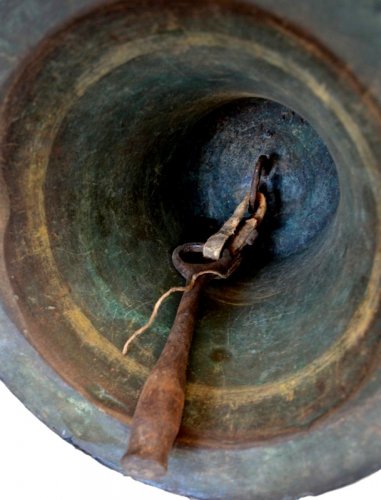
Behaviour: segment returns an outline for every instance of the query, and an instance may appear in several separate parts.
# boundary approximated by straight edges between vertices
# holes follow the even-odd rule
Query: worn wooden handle
[[[138,401],[133,418],[128,449],[122,460],[122,464],[126,473],[131,476],[140,479],[152,479],[160,477],[166,473],[169,454],[180,427],[185,397],[186,371],[200,294],[206,279],[200,277],[190,291],[184,293],[178,308],[177,313],[166,344],[159,359],[155,365],[144,386]]]

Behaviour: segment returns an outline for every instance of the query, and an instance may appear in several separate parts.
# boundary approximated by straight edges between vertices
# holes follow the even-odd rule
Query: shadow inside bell
[[[150,204],[156,210],[152,217],[160,224],[160,238],[164,235],[168,244],[168,257],[179,244],[187,242],[204,242],[221,228],[250,189],[254,168],[259,156],[266,155],[269,159],[263,170],[259,188],[266,198],[267,208],[265,217],[259,228],[259,235],[253,246],[245,249],[243,263],[225,285],[230,287],[236,282],[252,280],[261,269],[271,263],[305,251],[322,234],[324,229],[332,219],[338,205],[339,193],[337,174],[332,158],[319,137],[303,118],[277,103],[260,99],[239,99],[223,105],[202,116],[194,116],[190,123],[176,130],[166,142],[160,142],[161,162],[162,168],[151,189]]]

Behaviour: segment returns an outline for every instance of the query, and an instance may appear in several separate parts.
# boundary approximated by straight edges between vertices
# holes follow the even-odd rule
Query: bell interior
[[[150,20],[143,16],[134,22],[133,29],[124,21],[131,14],[120,7],[100,10],[63,29],[34,55],[39,64],[28,62],[11,93],[6,119],[23,111],[23,120],[8,127],[5,135],[8,146],[4,173],[9,192],[10,216],[5,241],[6,266],[22,317],[25,334],[47,360],[75,387],[123,421],[129,422],[143,382],[164,346],[179,298],[168,299],[151,329],[134,342],[126,359],[120,352],[129,335],[148,320],[154,303],[165,290],[183,282],[171,265],[171,253],[177,245],[190,241],[203,241],[227,219],[248,190],[255,161],[261,153],[271,156],[271,167],[260,183],[268,201],[268,211],[256,245],[247,252],[243,265],[230,280],[210,283],[203,298],[189,362],[187,397],[179,443],[202,446],[243,446],[250,442],[304,429],[347,399],[365,377],[377,340],[364,334],[361,312],[371,286],[376,239],[372,232],[377,216],[369,172],[358,169],[361,157],[333,108],[291,67],[268,54],[284,54],[301,67],[313,57],[262,15],[241,15],[239,8],[228,13],[212,11],[221,23],[212,23],[207,15],[197,14],[207,8],[196,4],[172,16],[164,9],[157,12],[157,30],[142,42],[138,35],[145,32]],[[326,81],[336,79],[319,59],[316,64]]]

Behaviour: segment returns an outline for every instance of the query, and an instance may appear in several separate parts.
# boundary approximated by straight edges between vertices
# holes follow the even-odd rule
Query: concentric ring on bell
[[[379,338],[370,326],[379,301],[380,268],[379,233],[373,229],[381,218],[377,190],[380,184],[375,146],[369,139],[373,129],[379,133],[378,111],[367,97],[357,93],[353,79],[326,60],[318,47],[308,46],[294,34],[265,19],[243,18],[229,12],[229,23],[212,27],[204,17],[204,29],[192,30],[192,15],[177,13],[177,22],[187,30],[170,29],[170,13],[164,9],[159,15],[165,29],[136,40],[115,14],[102,21],[96,12],[57,34],[25,63],[9,94],[2,120],[3,140],[6,144],[4,173],[10,197],[10,218],[5,237],[5,260],[13,291],[18,295],[16,322],[27,324],[28,337],[41,354],[67,381],[102,408],[128,423],[136,400],[136,394],[165,339],[170,319],[170,311],[154,333],[139,342],[135,355],[125,359],[119,354],[125,332],[144,320],[159,289],[174,279],[174,272],[163,270],[170,247],[175,245],[178,224],[170,212],[162,213],[155,183],[163,167],[160,143],[169,157],[171,138],[179,139],[187,121],[193,124],[211,110],[235,100],[260,97],[274,100],[293,109],[311,122],[328,146],[338,169],[342,197],[338,210],[324,238],[309,254],[296,256],[262,271],[262,277],[245,284],[251,301],[234,305],[245,312],[220,321],[230,330],[235,329],[235,339],[230,338],[229,378],[210,362],[202,373],[200,366],[218,341],[228,342],[218,327],[196,340],[193,362],[199,365],[191,372],[182,436],[183,443],[217,447],[250,445],[253,441],[300,430],[347,399],[365,376]],[[148,22],[143,15],[136,23],[143,32]],[[257,347],[260,342],[266,354],[263,364]],[[109,379],[110,366],[118,372],[118,379]],[[298,332],[289,348],[292,327]],[[162,228],[169,228],[165,242],[162,236]],[[213,291],[214,297],[222,297],[224,291]],[[193,12],[209,7],[188,7]],[[150,254],[150,263],[140,256]]]

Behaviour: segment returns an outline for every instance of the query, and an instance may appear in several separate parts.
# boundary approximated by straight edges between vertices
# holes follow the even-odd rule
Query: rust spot
[[[229,361],[232,357],[232,356],[231,352],[223,348],[219,348],[215,349],[211,352],[210,357],[213,361],[218,363],[223,362]]]

